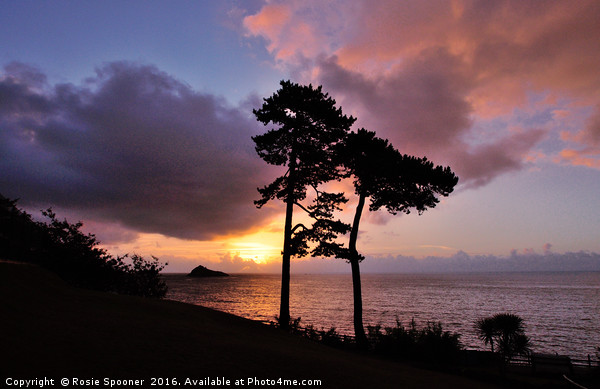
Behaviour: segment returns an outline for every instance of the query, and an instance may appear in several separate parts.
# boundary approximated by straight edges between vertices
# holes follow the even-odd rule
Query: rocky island
[[[199,265],[191,271],[188,275],[188,276],[193,277],[225,277],[229,276],[228,274],[224,273],[224,272],[211,270],[201,265]]]

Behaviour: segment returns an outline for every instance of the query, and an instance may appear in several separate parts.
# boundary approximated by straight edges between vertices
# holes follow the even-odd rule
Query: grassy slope
[[[19,376],[23,378],[77,376],[83,378],[191,377],[196,378],[223,376],[230,379],[253,377],[263,378],[322,379],[326,388],[478,388],[491,386],[461,377],[417,369],[389,361],[383,361],[330,348],[293,336],[255,322],[206,308],[169,301],[163,301],[116,295],[71,288],[52,274],[38,267],[0,262],[0,342],[1,346],[0,378]]]

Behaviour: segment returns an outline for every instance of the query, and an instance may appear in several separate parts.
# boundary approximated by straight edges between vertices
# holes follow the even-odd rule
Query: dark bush
[[[367,327],[369,341],[375,353],[382,354],[387,356],[409,360],[415,360],[427,362],[442,363],[448,363],[454,361],[458,355],[462,347],[459,341],[460,335],[443,330],[441,322],[428,322],[426,326],[420,329],[418,328],[414,318],[406,329],[398,320],[395,327],[370,326]]]
[[[323,329],[325,328],[317,329],[311,324],[304,326],[300,325],[301,319],[299,316],[298,318],[289,320],[287,327],[285,327],[288,332],[302,336],[314,341],[333,347],[345,347],[353,344],[353,337],[339,334],[334,326],[327,330]],[[270,322],[273,326],[281,328],[278,316],[275,321]]]
[[[390,358],[395,358],[413,362],[422,362],[431,364],[446,365],[456,363],[459,359],[462,346],[459,341],[460,334],[444,331],[440,322],[428,322],[425,327],[419,328],[414,318],[406,329],[397,319],[395,327],[367,326],[367,335],[371,353]],[[322,328],[318,330],[313,325],[301,326],[301,318],[290,320],[287,327],[288,331],[327,345],[340,348],[348,348],[356,345],[353,337],[339,334],[333,326],[329,331]],[[278,317],[275,322],[271,322],[272,325],[279,327]]]
[[[0,258],[37,264],[52,270],[72,285],[99,290],[150,297],[164,297],[167,290],[166,284],[160,277],[160,271],[165,267],[154,257],[149,261],[137,255],[117,257],[110,256],[106,250],[99,247],[99,243],[93,234],[85,234],[81,232],[82,222],[72,224],[65,220],[59,220],[51,208],[41,212],[48,222],[35,222],[31,216],[16,206],[17,201],[8,199],[0,194]]]

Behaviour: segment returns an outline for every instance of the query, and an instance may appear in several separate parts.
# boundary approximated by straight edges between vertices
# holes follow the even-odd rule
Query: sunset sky
[[[35,215],[49,206],[72,222],[82,220],[112,254],[136,253],[169,262],[168,272],[188,271],[199,264],[230,272],[279,272],[283,235],[283,205],[275,202],[259,210],[252,204],[259,196],[256,190],[282,173],[256,156],[251,136],[268,130],[256,121],[251,110],[278,89],[281,79],[321,85],[347,113],[358,118],[354,128],[364,127],[391,141],[398,150],[450,167],[461,178],[455,192],[422,215],[390,215],[384,212],[364,213],[358,248],[366,257],[364,271],[395,271],[424,264],[443,263],[485,269],[473,263],[542,263],[549,258],[556,264],[587,261],[600,270],[600,7],[599,1],[333,1],[311,0],[275,1],[0,1],[0,194],[19,199],[19,205]],[[292,272],[350,271],[341,259],[305,259],[292,262]],[[350,222],[356,202],[350,185],[341,183],[351,199],[341,217]]]

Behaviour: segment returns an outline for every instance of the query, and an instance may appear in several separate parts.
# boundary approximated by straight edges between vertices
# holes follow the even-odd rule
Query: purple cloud
[[[16,63],[6,66],[0,80],[0,142],[1,162],[0,192],[9,197],[20,197],[24,205],[35,204],[81,210],[82,214],[106,221],[114,221],[138,231],[160,233],[181,238],[204,239],[251,230],[259,226],[270,212],[258,212],[252,202],[257,196],[256,187],[263,184],[266,166],[255,154],[250,136],[260,131],[249,112],[228,106],[223,99],[207,94],[202,94],[154,67],[120,62],[109,64],[101,68],[81,86],[66,84],[47,86],[44,74],[28,66]]]

